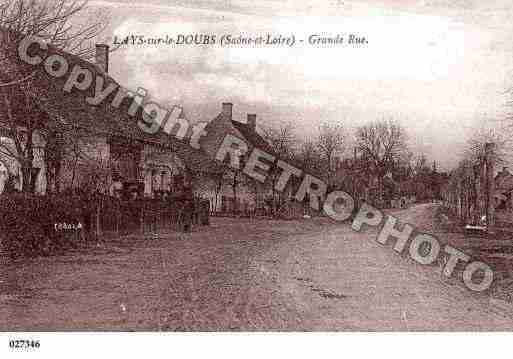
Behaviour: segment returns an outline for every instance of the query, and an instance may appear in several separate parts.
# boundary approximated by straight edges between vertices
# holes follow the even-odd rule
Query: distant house
[[[218,212],[252,212],[258,207],[263,205],[265,192],[264,186],[256,181],[249,178],[239,171],[225,170],[223,174],[219,178],[209,177],[203,177],[200,191],[203,196],[210,198],[212,210]],[[273,150],[261,135],[257,132],[256,115],[251,113],[247,115],[246,123],[234,120],[232,117],[232,111],[233,105],[230,103],[222,103],[222,112],[205,126],[206,136],[200,140],[201,145],[207,147],[219,148],[226,135],[230,134],[244,141],[248,147],[248,151],[246,155],[241,157],[241,169],[243,164],[247,159],[253,148],[258,148],[273,155]]]
[[[181,140],[162,131],[152,134],[143,131],[137,123],[143,118],[141,108],[131,116],[128,111],[134,99],[126,96],[117,107],[111,105],[116,95],[117,91],[125,91],[108,73],[108,46],[97,44],[96,63],[91,63],[75,56],[49,46],[46,55],[59,55],[65,58],[71,70],[75,65],[88,70],[97,78],[103,78],[103,89],[113,85],[119,90],[111,92],[101,104],[90,105],[85,99],[94,95],[95,88],[94,84],[85,90],[72,89],[70,93],[63,90],[67,76],[53,77],[48,74],[43,65],[34,66],[18,62],[10,63],[3,59],[4,68],[0,70],[0,80],[5,83],[10,81],[10,67],[26,67],[25,71],[35,71],[29,86],[18,86],[9,88],[14,106],[13,110],[23,114],[43,116],[51,125],[39,128],[34,133],[34,143],[36,147],[33,164],[35,171],[35,192],[42,194],[55,190],[58,185],[61,190],[78,188],[91,185],[91,177],[96,177],[95,184],[97,191],[113,194],[120,190],[129,190],[138,195],[150,197],[182,186],[190,171],[198,169],[205,172],[216,171],[218,167],[210,157],[200,149],[192,148],[188,142],[192,132],[187,132],[186,136]],[[81,140],[82,151],[88,159],[78,158],[74,162],[73,154],[68,151],[59,157],[59,162],[68,163],[60,168],[58,178],[52,178],[48,165],[48,158],[58,153],[59,129],[67,129],[71,133],[85,130],[89,135]],[[0,160],[9,170],[11,176],[16,176],[17,186],[23,184],[23,176],[18,162],[2,154]],[[0,115],[0,138],[9,145],[12,141],[4,110]],[[30,98],[33,102],[30,107],[16,106],[18,98]],[[49,134],[46,127],[57,128],[57,134]],[[180,117],[184,118],[186,114],[182,112]]]

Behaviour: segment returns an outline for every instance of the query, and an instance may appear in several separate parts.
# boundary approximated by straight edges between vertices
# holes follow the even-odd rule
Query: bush
[[[90,212],[92,202],[77,196],[37,196],[32,194],[16,193],[7,195],[0,195],[0,237],[2,252],[7,253],[11,258],[24,257],[32,257],[40,255],[47,255],[74,246],[74,241],[70,239],[76,237],[76,230],[56,230],[55,225],[60,223],[75,224],[81,223],[84,227],[85,220]]]

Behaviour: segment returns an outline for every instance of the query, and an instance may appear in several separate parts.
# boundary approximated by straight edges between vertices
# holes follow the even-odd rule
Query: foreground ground
[[[376,231],[354,232],[348,224],[337,224],[322,220],[284,221],[220,219],[214,219],[212,226],[184,235],[164,234],[156,238],[126,238],[94,249],[51,258],[41,258],[21,263],[3,263],[0,274],[0,330],[509,330],[513,329],[513,317],[508,310],[491,305],[489,296],[473,294],[454,281],[441,281],[438,267],[420,267],[375,242]],[[429,227],[434,211],[433,205],[418,205],[395,214],[404,220],[422,227]]]

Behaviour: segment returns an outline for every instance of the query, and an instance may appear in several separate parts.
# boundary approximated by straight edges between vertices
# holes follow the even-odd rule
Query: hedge
[[[83,227],[90,217],[93,201],[77,196],[40,196],[22,193],[16,193],[7,195],[0,195],[0,242],[1,250],[12,258],[23,257],[31,257],[41,255],[47,255],[76,245],[72,239],[77,237],[77,232],[73,229],[66,229],[64,225],[70,226],[77,226],[79,222]]]

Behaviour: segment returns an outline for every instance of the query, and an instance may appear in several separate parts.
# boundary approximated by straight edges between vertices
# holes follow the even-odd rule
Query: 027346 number
[[[39,340],[10,340],[9,343],[9,348],[16,349],[36,349],[40,347],[40,344]]]

